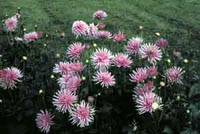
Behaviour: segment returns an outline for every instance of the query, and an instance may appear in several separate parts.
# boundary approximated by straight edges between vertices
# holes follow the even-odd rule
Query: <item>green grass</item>
[[[180,48],[186,54],[186,58],[189,58],[191,52],[194,60],[198,63],[200,41],[200,0],[167,0],[163,1],[159,0],[95,0],[61,0],[57,1],[53,0],[1,0],[0,5],[1,11],[0,16],[5,16],[6,14],[9,16],[13,15],[16,11],[17,7],[21,7],[22,15],[28,31],[34,30],[34,26],[36,23],[41,31],[56,32],[56,31],[60,32],[64,31],[69,41],[71,38],[71,26],[74,20],[83,20],[89,23],[93,21],[92,18],[92,13],[99,9],[105,10],[108,14],[108,18],[105,19],[105,23],[107,24],[107,29],[116,32],[120,31],[124,32],[131,37],[137,35],[139,30],[138,28],[141,24],[144,28],[144,38],[148,40],[156,39],[155,32],[160,32],[162,37],[168,38],[170,45],[176,48]]]

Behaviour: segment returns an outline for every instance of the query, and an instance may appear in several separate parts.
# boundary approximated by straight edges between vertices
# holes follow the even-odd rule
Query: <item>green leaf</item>
[[[197,83],[193,85],[190,90],[189,96],[190,98],[195,97],[200,95],[200,83]]]

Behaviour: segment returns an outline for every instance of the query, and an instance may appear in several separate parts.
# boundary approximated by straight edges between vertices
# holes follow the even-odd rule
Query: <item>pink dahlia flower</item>
[[[88,28],[88,26],[86,22],[82,21],[75,21],[72,26],[72,32],[75,36],[76,34],[76,37],[83,35],[86,35]]]
[[[156,110],[158,109],[162,110],[162,101],[161,97],[160,97],[154,93],[150,92],[146,93],[142,95],[139,95],[136,99],[136,104],[137,104],[136,106],[139,113],[139,114],[143,114],[147,112],[151,113]]]
[[[78,42],[71,44],[68,49],[67,54],[70,58],[75,59],[79,59],[81,55],[85,49],[85,45],[82,45],[82,43]]]
[[[102,11],[103,10],[99,10],[93,13],[93,19],[104,19],[106,16],[107,18],[107,16],[106,12]]]
[[[155,42],[156,46],[163,48],[167,46],[168,44],[167,40],[166,40],[162,38],[160,39]]]
[[[110,39],[112,35],[110,32],[106,31],[99,31],[96,33],[96,37],[99,38],[105,38]]]
[[[79,73],[83,71],[84,67],[82,63],[78,62],[72,62],[74,63],[70,63],[70,68],[72,72]]]
[[[55,123],[51,120],[55,117],[53,116],[52,115],[52,114],[46,110],[45,111],[41,110],[40,113],[37,113],[37,116],[35,120],[36,122],[37,127],[39,128],[41,132],[49,133],[50,131],[50,127]]]
[[[136,83],[143,82],[146,78],[147,80],[148,75],[147,70],[146,68],[137,68],[135,72],[134,70],[133,73],[129,74],[130,76],[130,81],[133,82],[138,82]]]
[[[103,87],[109,88],[107,87],[115,85],[115,79],[113,75],[111,75],[111,73],[107,71],[100,71],[96,73],[94,77],[93,75],[93,81],[97,83],[95,84],[99,84]]]
[[[98,31],[97,25],[96,27],[93,22],[92,24],[90,24],[87,31],[87,35],[89,39],[91,39],[96,38],[96,34]]]
[[[35,32],[29,32],[31,33],[24,34],[24,39],[27,43],[28,42],[34,41],[39,38],[38,33],[34,31]]]
[[[128,55],[121,53],[117,53],[119,54],[116,54],[112,60],[113,64],[117,66],[118,67],[130,67],[130,65],[132,62],[130,58],[129,59]]]
[[[136,94],[133,96],[137,98],[138,95],[144,95],[146,93],[152,92],[154,88],[154,83],[152,81],[148,81],[147,83],[143,85],[139,84],[137,86],[135,89],[134,93]]]
[[[169,81],[173,83],[173,82],[178,83],[182,84],[180,83],[182,83],[181,78],[182,80],[182,74],[184,73],[182,69],[182,68],[174,66],[175,67],[172,67],[166,70],[166,75]]]
[[[72,123],[73,124],[77,124],[77,126],[82,127],[90,126],[89,125],[92,121],[93,123],[95,111],[93,107],[92,106],[91,107],[89,103],[85,103],[85,101],[83,100],[79,103],[81,104],[74,105],[77,107],[72,108],[72,112],[71,110],[70,115],[71,118],[70,119]]]
[[[113,41],[115,42],[119,42],[124,40],[125,39],[125,35],[123,33],[119,32],[113,36]]]
[[[20,78],[24,77],[23,76],[20,70],[14,67],[12,67],[10,68],[1,69],[0,72],[0,87],[4,88],[5,89],[11,88],[11,89],[15,87],[16,87],[16,83],[18,82],[22,82],[20,80]]]
[[[162,56],[161,50],[155,45],[150,44],[146,44],[142,46],[139,51],[142,58],[147,58],[150,63],[157,63],[155,62],[161,60]]]
[[[61,89],[70,90],[72,92],[74,92],[80,87],[81,83],[81,78],[78,76],[74,75],[70,76],[72,75],[64,75],[60,78],[59,78],[58,82],[61,88]]]
[[[143,40],[144,39],[140,38],[136,37],[137,38],[133,38],[129,40],[127,44],[126,49],[129,54],[137,53],[139,50],[142,44]]]
[[[150,77],[156,76],[158,74],[157,69],[155,66],[151,66],[147,68],[147,72]]]
[[[96,68],[104,69],[109,67],[111,63],[112,54],[111,53],[108,49],[104,48],[100,49],[98,49],[91,55],[91,59],[92,63],[95,67]]]
[[[55,64],[55,68],[54,66],[53,71],[55,73],[65,74],[69,74],[72,72],[71,69],[70,65],[71,67],[70,63],[66,62],[59,62],[59,64]]]
[[[5,25],[8,31],[14,31],[17,26],[18,20],[16,15],[12,17],[5,20]]]
[[[78,97],[71,92],[72,91],[66,90],[61,90],[57,92],[54,96],[53,101],[53,105],[57,107],[56,108],[59,112],[66,113],[68,110],[70,113],[72,105],[76,102],[77,98]]]
[[[106,26],[103,22],[99,22],[97,25],[97,26],[99,30],[103,30]]]

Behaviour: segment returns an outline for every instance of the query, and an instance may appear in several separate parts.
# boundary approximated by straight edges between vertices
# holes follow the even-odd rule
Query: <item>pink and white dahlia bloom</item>
[[[80,127],[84,127],[89,126],[92,121],[93,123],[95,113],[95,109],[88,103],[86,103],[83,99],[80,103],[80,104],[75,105],[75,107],[73,107],[71,112],[70,113],[70,117],[71,117],[70,119],[73,125],[74,124],[75,124]]]
[[[105,28],[107,26],[102,22],[100,22],[97,24],[98,30],[101,30]]]
[[[54,69],[53,67],[53,72],[56,73],[64,74],[68,74],[72,73],[71,68],[71,67],[70,63],[66,62],[59,62],[57,65],[56,63]]]
[[[129,59],[128,55],[121,53],[117,53],[119,54],[116,54],[112,60],[113,64],[118,67],[130,67],[130,64],[132,64],[132,62],[130,58]]]
[[[34,31],[35,32],[32,32],[24,34],[24,39],[27,43],[28,42],[34,41],[39,38],[38,33]]]
[[[74,63],[70,63],[70,68],[72,72],[79,73],[83,71],[84,67],[82,63],[78,62],[72,62]]]
[[[134,93],[136,94],[132,96],[135,97],[137,98],[137,96],[142,95],[144,95],[146,93],[152,92],[155,87],[154,88],[154,83],[152,81],[148,81],[147,83],[143,85],[144,84],[138,84],[136,88],[135,89]]]
[[[24,77],[23,76],[20,70],[14,67],[10,67],[12,68],[8,68],[2,69],[0,71],[0,87],[4,88],[5,89],[11,88],[11,89],[15,87],[16,87],[16,83],[19,82],[21,82],[20,78]]]
[[[73,23],[72,28],[72,32],[75,36],[76,34],[76,37],[83,35],[87,35],[86,34],[88,30],[88,24],[85,22],[80,20],[79,22],[79,20],[74,22]]]
[[[85,49],[85,45],[82,45],[82,43],[78,42],[71,44],[68,49],[67,51],[67,55],[72,59],[79,59],[81,55]]]
[[[184,73],[182,69],[182,68],[174,66],[175,67],[172,67],[166,70],[166,75],[169,81],[173,83],[173,82],[181,84],[182,83],[181,79],[182,81],[182,74]]]
[[[127,44],[126,49],[129,54],[137,53],[139,50],[142,44],[143,40],[143,39],[138,37],[134,38],[133,36],[133,38],[129,40]]]
[[[107,17],[107,13],[101,10],[99,10],[93,13],[93,19],[103,19]]]
[[[147,58],[147,60],[151,63],[155,63],[160,60],[161,60],[162,56],[162,53],[160,49],[155,45],[150,44],[146,44],[142,46],[141,47],[139,51],[140,54],[142,58]]]
[[[113,41],[115,42],[119,42],[124,40],[125,39],[125,35],[121,32],[119,32],[113,36]]]
[[[94,23],[90,24],[87,31],[87,35],[89,39],[91,39],[96,38],[96,34],[98,31],[98,27],[94,25]]]
[[[160,110],[162,110],[163,105],[162,102],[162,98],[155,94],[156,93],[149,92],[142,95],[139,95],[136,99],[136,106],[139,114],[143,114],[147,112],[150,113],[151,113],[159,109]]]
[[[110,39],[112,35],[109,31],[97,31],[96,36],[98,38],[105,38]]]
[[[60,89],[71,90],[69,91],[74,92],[80,87],[81,83],[81,78],[79,76],[73,75],[64,75],[60,78],[59,78],[58,82],[60,87],[62,88]]]
[[[104,48],[99,49],[101,48],[97,49],[96,50],[91,56],[91,58],[92,64],[96,67],[94,68],[103,69],[108,68],[110,66],[112,57],[113,57],[111,53],[108,49]]]
[[[136,83],[143,82],[146,78],[147,80],[148,75],[147,70],[146,68],[137,68],[135,72],[134,70],[130,75],[129,73],[130,79],[130,81],[133,82],[138,82]]]
[[[147,72],[149,77],[152,77],[157,75],[158,73],[157,68],[154,66],[149,66],[151,67],[147,67]]]
[[[73,104],[76,102],[77,98],[78,97],[71,92],[72,91],[66,90],[60,89],[62,90],[60,90],[54,95],[53,100],[53,105],[57,107],[56,108],[59,112],[66,113],[68,110],[70,113]]]
[[[107,87],[111,86],[114,86],[116,82],[115,83],[115,78],[114,77],[110,72],[106,71],[100,71],[96,73],[93,77],[93,81],[97,83],[95,84],[99,84],[103,87],[109,88]]]
[[[160,39],[155,42],[156,46],[163,48],[167,46],[168,44],[167,40],[166,40],[162,38]]]
[[[14,31],[17,26],[18,20],[16,15],[14,16],[12,16],[12,17],[5,20],[5,25],[7,30],[10,31]]]
[[[54,117],[51,113],[46,110],[45,111],[41,110],[40,113],[37,113],[36,119],[35,119],[37,127],[39,128],[41,132],[49,133],[50,132],[50,128],[54,123],[52,120]]]

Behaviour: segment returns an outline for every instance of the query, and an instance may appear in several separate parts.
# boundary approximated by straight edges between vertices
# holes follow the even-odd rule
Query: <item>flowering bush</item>
[[[6,132],[14,125],[9,121],[14,117],[13,121],[26,124],[20,129],[21,133],[33,133],[41,131],[43,133],[85,133],[89,134],[100,133],[104,134],[113,133],[124,133],[128,134],[141,133],[158,133],[185,133],[189,130],[198,129],[200,126],[191,127],[196,121],[191,119],[189,107],[194,108],[190,101],[191,93],[188,89],[185,78],[187,68],[180,63],[171,61],[169,57],[174,57],[169,50],[171,44],[165,39],[161,38],[154,41],[149,41],[139,35],[133,37],[122,32],[113,33],[105,30],[106,25],[102,22],[108,15],[103,10],[98,10],[93,15],[94,22],[88,24],[81,20],[74,21],[72,25],[72,34],[76,37],[71,40],[65,52],[57,53],[54,58],[52,49],[47,46],[46,42],[51,43],[63,43],[66,34],[61,33],[61,37],[54,34],[37,31],[37,25],[34,32],[27,32],[24,27],[19,11],[15,16],[5,19],[2,28],[4,28],[3,36],[7,37],[5,47],[1,51],[2,54],[0,70],[1,106],[0,113],[3,120],[8,120],[7,127],[2,130]],[[36,127],[27,129],[24,126],[31,126],[33,123]],[[30,120],[25,117],[31,117]]]

